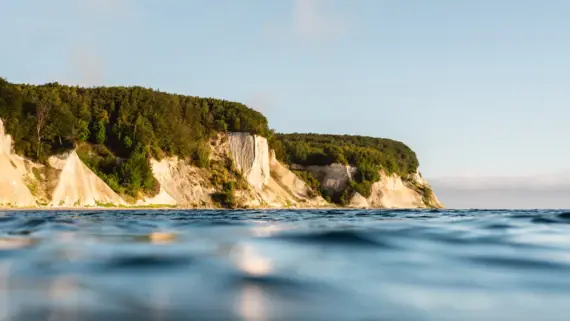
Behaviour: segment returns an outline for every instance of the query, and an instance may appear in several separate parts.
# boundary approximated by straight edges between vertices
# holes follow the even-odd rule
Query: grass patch
[[[34,182],[26,178],[24,181],[25,184],[28,189],[33,196],[37,195],[38,191],[38,185]]]
[[[159,204],[153,204],[151,205],[145,205],[125,206],[121,205],[117,206],[114,207],[124,208],[143,209],[156,209],[167,208],[174,209],[179,207],[177,205]]]
[[[32,170],[32,172],[34,176],[38,181],[42,179],[41,174],[38,168],[37,167],[33,167]]]
[[[118,205],[111,203],[103,203],[96,201],[95,200],[96,207],[111,208],[117,207]]]

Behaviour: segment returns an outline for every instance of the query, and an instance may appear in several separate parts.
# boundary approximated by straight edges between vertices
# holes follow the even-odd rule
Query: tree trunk
[[[41,151],[41,139],[40,132],[40,128],[38,125],[37,130],[37,158],[40,159]]]
[[[37,125],[36,123],[37,135],[37,158],[39,159],[41,155],[41,131],[44,126],[46,122],[52,107],[50,104],[46,104],[38,103],[36,106],[36,117]]]

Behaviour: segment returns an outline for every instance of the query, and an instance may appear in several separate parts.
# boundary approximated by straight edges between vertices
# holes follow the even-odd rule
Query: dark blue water
[[[362,211],[358,210],[260,211],[72,211],[0,212],[0,321],[25,320],[306,320],[570,320],[570,211]]]

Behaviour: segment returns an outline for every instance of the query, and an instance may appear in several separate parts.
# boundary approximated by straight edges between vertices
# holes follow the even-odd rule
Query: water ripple
[[[280,320],[454,320],[565,320],[570,310],[570,210],[362,210],[318,209],[314,210],[230,210],[8,211],[0,213],[0,320],[118,320],[130,318],[140,320],[234,320],[257,321]]]

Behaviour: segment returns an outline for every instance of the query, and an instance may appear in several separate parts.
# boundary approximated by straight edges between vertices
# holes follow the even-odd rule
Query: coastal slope
[[[14,154],[12,148],[12,140],[10,135],[6,135],[3,121],[0,118],[0,206],[5,206],[24,207],[35,206],[36,202],[29,189],[24,182],[25,167],[24,160],[19,156]]]
[[[267,119],[260,113],[242,104],[223,100],[175,95],[138,87],[108,87],[86,88],[66,86],[55,83],[43,85],[12,84],[0,78],[0,206],[7,207],[122,207],[139,206],[195,208],[302,208],[337,207],[380,208],[418,208],[443,207],[418,170],[419,163],[414,152],[401,142],[378,138],[344,135],[294,134],[277,134],[268,127]]]

